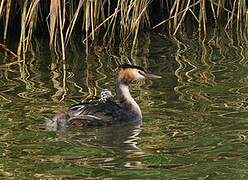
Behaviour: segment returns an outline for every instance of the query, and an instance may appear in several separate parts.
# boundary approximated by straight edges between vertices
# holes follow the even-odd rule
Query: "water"
[[[102,47],[96,47],[92,48],[87,58],[79,43],[68,52],[68,59],[64,62],[57,59],[55,55],[51,55],[44,44],[39,41],[30,52],[36,56],[30,56],[20,62],[5,56],[4,52],[0,53],[0,114],[0,177],[8,179],[71,179],[112,179],[248,179],[248,122],[247,102],[248,94],[248,85],[247,46],[245,42],[238,40],[232,41],[223,34],[208,39],[207,43],[200,43],[197,38],[182,37],[178,39],[169,39],[156,35],[149,35],[143,40],[142,45],[136,52],[132,52],[116,49],[111,52]],[[142,81],[131,86],[132,93],[142,109],[144,119],[142,124],[124,124],[98,128],[66,129],[57,130],[46,124],[46,120],[52,117],[55,111],[64,109],[74,103],[100,94],[101,90],[106,88],[114,91],[114,77],[116,66],[116,60],[121,61],[127,57],[164,78],[153,81]]]

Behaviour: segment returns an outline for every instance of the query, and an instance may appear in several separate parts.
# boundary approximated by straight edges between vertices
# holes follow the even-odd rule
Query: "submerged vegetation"
[[[118,44],[122,45],[131,42],[134,48],[137,44],[137,38],[139,33],[148,30],[158,31],[163,33],[168,32],[172,35],[189,30],[194,32],[198,32],[200,37],[205,37],[209,28],[221,26],[227,31],[231,32],[236,31],[247,32],[243,30],[248,29],[248,17],[247,2],[244,0],[170,0],[166,1],[162,0],[135,0],[125,1],[119,0],[115,1],[107,0],[20,0],[16,1],[8,0],[1,0],[0,5],[0,36],[2,40],[1,47],[9,51],[4,45],[10,36],[14,35],[19,38],[19,44],[16,53],[19,56],[24,54],[29,50],[29,46],[33,38],[45,34],[49,35],[49,43],[50,47],[56,53],[61,54],[63,59],[65,59],[65,50],[71,40],[72,35],[76,33],[82,35],[82,41],[88,51],[89,44],[96,42],[109,46]]]

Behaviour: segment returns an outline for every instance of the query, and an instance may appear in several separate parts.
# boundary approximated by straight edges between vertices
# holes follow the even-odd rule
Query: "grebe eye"
[[[145,72],[141,71],[138,71],[139,74],[143,76],[145,76]]]

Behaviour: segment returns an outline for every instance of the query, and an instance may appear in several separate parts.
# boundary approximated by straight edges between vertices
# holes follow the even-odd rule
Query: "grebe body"
[[[73,105],[65,112],[61,112],[55,115],[56,116],[52,119],[62,125],[71,126],[98,126],[111,124],[117,122],[134,121],[138,121],[142,120],[142,114],[139,106],[133,98],[130,93],[129,88],[129,84],[133,81],[139,80],[147,78],[152,79],[162,77],[147,72],[146,70],[138,66],[131,65],[127,64],[122,64],[118,69],[116,81],[116,96],[119,101],[119,103],[114,102],[111,98],[111,95],[109,91],[102,91],[100,99],[94,100],[87,102],[80,103]]]

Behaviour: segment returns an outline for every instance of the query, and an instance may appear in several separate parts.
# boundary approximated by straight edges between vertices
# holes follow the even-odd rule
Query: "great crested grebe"
[[[61,112],[55,115],[56,116],[52,119],[62,125],[71,126],[69,125],[78,126],[97,126],[111,124],[115,122],[128,121],[137,121],[142,120],[142,114],[140,108],[129,92],[129,85],[132,81],[139,80],[147,78],[150,79],[161,78],[161,76],[156,75],[149,73],[141,67],[128,64],[124,64],[119,66],[117,74],[116,83],[116,95],[120,103],[116,103],[111,100],[111,93],[108,91],[102,91],[100,99],[81,103],[73,105],[65,112]]]

